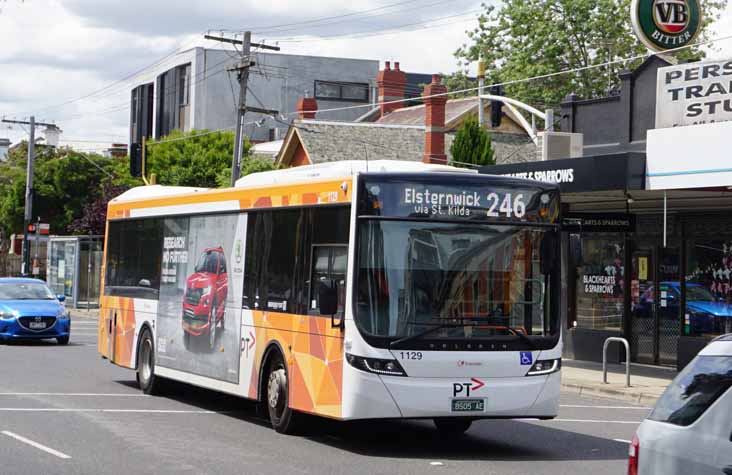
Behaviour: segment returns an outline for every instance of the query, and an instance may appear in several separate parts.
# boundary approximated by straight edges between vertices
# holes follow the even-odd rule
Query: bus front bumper
[[[351,395],[354,399],[345,418],[427,418],[450,417],[489,418],[534,418],[549,419],[557,416],[561,383],[560,371],[549,375],[500,378],[431,378],[380,376],[358,371],[354,378],[359,389]],[[458,411],[464,404],[452,402],[457,400],[468,401],[483,401],[483,411]]]

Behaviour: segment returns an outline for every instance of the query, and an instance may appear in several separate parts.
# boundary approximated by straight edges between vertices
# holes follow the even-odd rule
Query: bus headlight
[[[561,358],[556,359],[546,360],[540,360],[535,363],[528,372],[525,376],[534,376],[547,375],[559,371],[561,367]]]
[[[375,374],[391,376],[399,376],[406,377],[406,373],[397,360],[389,359],[381,359],[361,357],[346,352],[346,359],[349,364],[355,368],[363,371]]]

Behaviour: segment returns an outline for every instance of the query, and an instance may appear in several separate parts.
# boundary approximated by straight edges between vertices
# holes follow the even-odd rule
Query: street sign
[[[631,6],[631,14],[632,24],[635,34],[644,45],[651,50],[659,52],[681,47],[693,42],[702,27],[702,12],[699,0],[633,0]]]

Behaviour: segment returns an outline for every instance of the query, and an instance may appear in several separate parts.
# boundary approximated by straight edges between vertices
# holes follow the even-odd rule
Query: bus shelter
[[[76,308],[98,308],[99,301],[103,252],[103,236],[51,236],[48,244],[47,271],[47,282],[52,291],[57,294],[66,296],[67,305]]]

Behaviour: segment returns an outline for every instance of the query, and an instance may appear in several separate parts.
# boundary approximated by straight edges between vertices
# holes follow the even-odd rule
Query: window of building
[[[105,295],[157,299],[160,286],[163,234],[163,221],[151,219],[127,221],[110,221],[107,242],[107,249],[105,287]]]
[[[369,102],[369,85],[366,83],[360,83],[338,82],[315,80],[315,99],[356,102]]]
[[[732,332],[732,239],[697,239],[687,242],[686,291],[686,300],[684,316],[684,334],[691,336],[714,336]]]
[[[576,327],[600,330],[621,330],[624,310],[625,271],[624,266],[625,253],[623,235],[619,233],[610,234],[590,234],[584,235],[582,241],[584,262],[577,269],[576,298]]]

